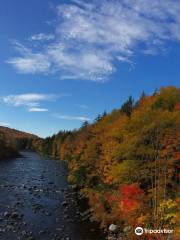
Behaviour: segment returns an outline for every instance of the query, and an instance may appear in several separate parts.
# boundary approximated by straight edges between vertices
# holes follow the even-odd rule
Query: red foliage
[[[177,103],[175,106],[175,110],[178,111],[180,110],[180,103]]]
[[[134,198],[143,193],[143,191],[141,190],[137,184],[131,184],[129,185],[123,185],[120,189],[121,192],[123,197],[128,198]]]
[[[137,184],[132,184],[130,185],[126,185],[122,186],[120,190],[122,195],[122,198],[121,205],[124,211],[132,211],[137,210],[140,204],[140,200],[142,196],[143,192],[138,186]]]
[[[127,211],[130,212],[138,209],[140,204],[143,193],[143,191],[139,188],[137,184],[133,184],[127,185],[127,184],[120,187],[118,192],[113,194],[107,193],[105,193],[105,196],[110,205],[116,204],[117,205],[121,208],[122,211],[127,212]]]

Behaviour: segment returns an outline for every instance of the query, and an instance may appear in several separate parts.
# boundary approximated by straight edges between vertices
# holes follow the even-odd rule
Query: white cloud
[[[10,127],[10,124],[6,122],[0,122],[0,126],[9,127]]]
[[[47,108],[43,108],[36,107],[32,108],[29,108],[28,111],[31,112],[48,112],[48,109]]]
[[[65,94],[59,95],[58,96],[54,94],[48,94],[30,93],[25,93],[27,94],[11,95],[5,96],[0,98],[1,102],[2,102],[10,106],[17,107],[23,107],[23,106],[27,108],[27,111],[32,112],[47,112],[48,110],[49,109],[40,107],[41,103],[53,101],[55,101],[58,97],[67,96],[69,96]]]
[[[6,62],[14,66],[17,71],[18,69],[18,72],[27,74],[28,73],[32,74],[33,73],[47,73],[49,70],[50,64],[46,61],[42,55],[36,54],[32,54],[34,55],[24,57],[20,57],[14,58]]]
[[[41,33],[33,35],[29,38],[29,40],[34,41],[47,41],[52,40],[56,37],[52,34],[48,34]]]
[[[54,116],[59,119],[66,120],[68,120],[75,121],[73,120],[78,121],[90,121],[91,119],[87,117],[81,116],[73,116],[63,115],[55,114]]]
[[[39,106],[39,103],[43,101],[50,101],[54,100],[57,96],[52,94],[47,94],[29,93],[25,93],[27,94],[14,95],[10,95],[3,97],[2,96],[2,101],[7,104],[9,105],[16,106],[16,107],[24,105],[25,106],[31,107],[35,107]]]
[[[97,81],[103,82],[108,77],[116,70],[117,66],[123,63],[132,64],[133,56],[138,53],[155,55],[165,48],[167,42],[172,41],[180,41],[180,0],[120,0],[122,1],[114,0],[104,0],[98,1],[94,0],[90,1],[75,0],[67,4],[61,4],[57,6],[57,18],[55,27],[55,31],[52,38],[40,48],[25,47],[21,44],[16,47],[20,56],[9,59],[8,63],[14,66],[20,73],[40,73],[49,74],[55,72],[59,74],[61,79],[75,79]],[[45,34],[34,35],[34,40],[45,40]]]
[[[20,56],[12,58],[5,62],[12,65],[17,71],[21,73],[26,74],[31,73],[29,74],[41,73],[48,74],[50,70],[51,64],[47,56],[40,52],[38,53],[33,53],[31,49],[25,47],[17,42],[14,42],[15,48],[18,52],[19,52]]]

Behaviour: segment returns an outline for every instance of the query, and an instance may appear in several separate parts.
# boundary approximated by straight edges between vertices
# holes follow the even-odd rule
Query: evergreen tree
[[[134,105],[134,101],[132,97],[133,96],[130,96],[127,101],[123,104],[121,108],[121,112],[125,113],[128,117],[130,117],[133,110]]]

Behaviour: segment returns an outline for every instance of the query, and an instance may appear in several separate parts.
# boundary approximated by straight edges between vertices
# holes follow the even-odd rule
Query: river
[[[29,152],[21,152],[22,156],[17,158],[0,161],[0,239],[3,240],[81,240],[104,240],[105,238],[99,230],[98,226],[88,220],[82,220],[82,208],[76,198],[76,194],[70,190],[67,180],[67,170],[63,162],[42,157],[35,153]]]

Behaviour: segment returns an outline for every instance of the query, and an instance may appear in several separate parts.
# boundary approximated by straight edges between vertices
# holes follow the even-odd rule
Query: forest
[[[29,149],[29,150],[31,149],[31,145],[32,139],[36,139],[38,137],[34,135],[27,133],[6,127],[0,126],[0,160],[18,156],[20,150]]]
[[[180,89],[173,87],[163,87],[159,91],[155,91],[150,97],[143,92],[138,101],[134,102],[132,96],[122,105],[120,109],[115,109],[110,114],[105,112],[97,117],[93,123],[84,122],[80,129],[72,131],[60,131],[59,133],[45,139],[34,139],[32,142],[34,150],[53,157],[67,162],[69,169],[69,175],[68,179],[71,184],[79,189],[83,195],[87,197],[92,213],[92,220],[100,222],[102,229],[113,223],[126,230],[127,239],[134,239],[134,231],[130,231],[138,226],[155,229],[161,228],[174,229],[174,240],[179,235],[178,220],[180,217],[179,207],[180,199],[178,193],[180,189],[179,183],[180,173],[180,111]],[[151,235],[147,239],[165,239],[163,236]]]

